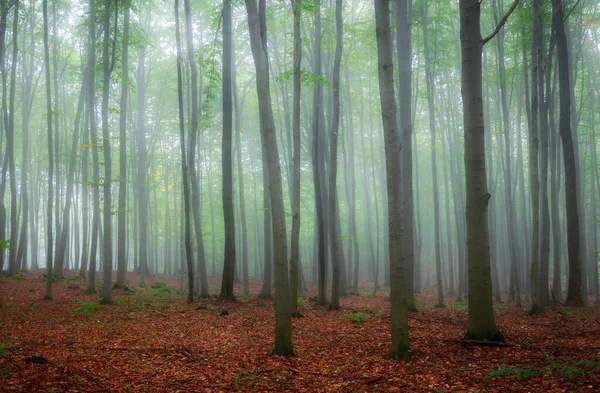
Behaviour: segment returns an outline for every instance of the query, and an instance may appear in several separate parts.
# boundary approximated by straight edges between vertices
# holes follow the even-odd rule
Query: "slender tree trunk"
[[[402,134],[402,182],[404,237],[404,242],[403,246],[406,270],[406,291],[408,311],[417,311],[414,294],[414,215],[412,139],[413,135],[412,124],[412,102],[411,98],[412,90],[412,44],[411,40],[412,20],[412,0],[401,0],[396,3],[396,48],[398,60],[399,80],[398,86],[399,90],[399,123]]]
[[[104,160],[104,174],[103,195],[104,199],[103,224],[103,292],[102,303],[107,304],[112,304],[111,286],[112,276],[112,223],[111,189],[112,175],[112,160],[110,140],[109,121],[108,115],[110,80],[114,63],[115,51],[114,44],[112,50],[112,55],[109,51],[110,37],[110,28],[111,0],[106,0],[103,21],[104,36],[103,41],[103,77],[102,112],[102,128]],[[112,42],[116,44],[116,39],[117,31],[116,27],[118,10],[118,5],[117,0],[115,0],[115,26],[114,30],[115,38]]]
[[[292,316],[299,316],[297,308],[297,302],[299,278],[300,248],[300,164],[301,144],[300,137],[301,133],[300,126],[301,76],[302,45],[301,26],[301,14],[302,0],[292,0],[291,3],[293,9],[294,23],[293,74],[293,136],[292,191],[292,226],[291,237],[290,270],[289,276],[290,280],[290,303]]]
[[[88,101],[87,107],[89,112],[91,148],[92,148],[93,183],[93,202],[92,200],[93,212],[90,254],[88,283],[86,291],[87,294],[95,293],[95,278],[97,263],[97,251],[99,232],[100,208],[100,200],[99,187],[100,175],[99,173],[98,140],[96,109],[96,81],[94,72],[89,72],[88,84],[86,90]],[[90,9],[89,14],[89,30],[88,53],[88,70],[95,70],[96,62],[96,6],[94,1],[90,0],[89,5]]]
[[[7,85],[7,77],[5,59],[6,61],[6,33],[8,14],[9,13],[8,0],[0,0],[0,71],[2,75],[2,110],[3,130],[8,129]],[[8,154],[2,155],[2,148],[3,138],[0,138],[0,163],[2,163],[2,169],[0,185],[0,239],[6,239],[6,213],[5,200],[6,182],[8,163]],[[5,259],[4,247],[0,247],[0,271],[4,270],[4,257]],[[42,3],[47,7],[47,2]],[[47,16],[45,22],[47,23]]]
[[[232,11],[231,0],[225,0],[223,8],[223,62],[222,66],[223,116],[222,155],[222,198],[224,217],[224,260],[220,300],[236,300],[233,291],[236,256],[235,222],[233,202],[233,169],[232,146],[233,115],[232,94],[232,30]]]
[[[30,158],[30,137],[31,129],[30,124],[31,112],[33,101],[33,88],[34,70],[35,38],[34,30],[36,23],[35,9],[32,4],[29,11],[30,45],[30,50],[28,55],[23,56],[23,65],[22,82],[23,86],[22,101],[22,112],[23,146],[22,155],[21,182],[20,186],[21,194],[22,222],[17,255],[17,264],[21,266],[22,271],[27,270],[29,225],[30,194],[28,190]],[[25,45],[27,37],[25,31],[23,34],[23,45]],[[30,58],[28,63],[27,56]]]
[[[14,275],[19,271],[19,265],[17,262],[17,241],[18,237],[17,198],[16,175],[14,152],[15,114],[15,99],[16,75],[18,48],[18,18],[19,2],[13,4],[14,12],[12,37],[13,51],[12,49],[11,79],[10,90],[8,127],[6,130],[7,142],[6,146],[7,150],[8,161],[10,181],[10,198],[11,202],[10,213],[10,243],[11,247],[9,251],[9,274]],[[50,275],[50,270],[47,275]]]
[[[433,72],[429,52],[429,48],[427,24],[427,11],[425,2],[421,2],[421,18],[423,30],[425,63],[425,69],[427,89],[429,119],[429,123],[431,142],[431,155],[432,177],[433,196],[434,212],[434,240],[436,272],[437,290],[437,303],[436,307],[445,307],[444,303],[442,271],[440,229],[440,215],[438,185],[437,175],[436,136],[435,105],[434,101],[435,97],[435,83],[433,79]]]
[[[269,73],[266,22],[266,0],[260,0],[258,8],[255,0],[245,0],[248,17],[248,23],[250,38],[256,73],[261,129],[265,162],[268,171],[270,196],[272,211],[275,279],[275,342],[272,354],[277,355],[293,355],[292,334],[287,259],[287,238],[283,198],[281,173],[279,167],[279,156],[277,146],[276,133],[272,110],[269,83]]]
[[[516,275],[518,263],[517,231],[515,213],[515,204],[513,200],[513,195],[511,155],[513,151],[510,137],[511,133],[511,127],[509,114],[510,110],[507,94],[507,88],[504,46],[505,36],[504,28],[498,34],[496,40],[496,45],[498,66],[501,104],[502,108],[502,120],[504,139],[504,200],[506,212],[506,218],[509,261],[511,273],[517,294],[511,296],[520,298],[520,293]],[[499,15],[495,0],[493,3],[495,24],[499,23]],[[517,300],[518,305],[521,300]],[[516,143],[520,144],[520,140]]]
[[[325,224],[324,207],[325,161],[322,145],[320,147],[321,136],[324,132],[321,122],[322,118],[323,89],[320,81],[316,83],[313,93],[312,136],[312,155],[313,177],[315,196],[315,205],[317,220],[316,236],[318,240],[317,244],[318,250],[318,286],[317,305],[326,305],[327,301],[326,295],[327,287],[326,277],[327,269],[327,262],[326,255],[327,241]],[[321,0],[315,0],[315,38],[313,52],[313,72],[318,77],[322,77],[321,50]]]
[[[334,63],[333,68],[333,108],[330,133],[330,159],[329,182],[329,238],[331,251],[332,265],[332,290],[331,301],[328,307],[329,310],[336,310],[340,308],[341,270],[341,265],[343,262],[343,250],[339,241],[338,228],[336,220],[338,216],[337,179],[338,149],[338,135],[340,127],[340,74],[343,45],[342,4],[341,0],[336,0],[336,46]]]
[[[48,146],[48,184],[46,226],[47,247],[46,258],[46,286],[44,300],[52,300],[53,242],[53,237],[52,233],[53,229],[52,220],[54,189],[54,171],[53,152],[52,129],[52,111],[51,88],[50,67],[48,37],[48,27],[47,0],[42,0],[43,14],[43,30],[45,77],[46,87],[46,110]],[[5,59],[0,59],[3,64]]]
[[[177,55],[177,69],[178,91],[179,138],[180,145],[183,191],[183,200],[184,217],[182,221],[184,228],[184,237],[185,259],[187,263],[188,277],[188,286],[189,284],[187,299],[188,304],[193,303],[193,257],[191,240],[190,205],[190,192],[186,154],[185,142],[184,119],[183,94],[182,77],[182,67],[183,59],[180,36],[179,0],[175,0],[174,4],[175,12]],[[180,285],[183,286],[183,278]]]
[[[564,13],[562,0],[552,0],[553,13],[552,24],[557,43],[557,49],[559,76],[559,97],[560,101],[559,130],[562,142],[565,170],[565,182],[567,230],[568,260],[569,264],[568,291],[565,306],[583,306],[581,265],[579,221],[577,185],[576,159],[571,131],[571,107],[570,84],[567,41],[564,26]]]
[[[122,49],[121,54],[122,58],[121,95],[120,103],[121,109],[119,116],[119,185],[118,208],[118,243],[117,278],[115,287],[123,289],[127,287],[126,282],[127,264],[126,259],[127,229],[126,222],[127,212],[126,208],[127,194],[127,125],[128,76],[129,78],[129,28],[130,2],[127,0],[124,5]]]
[[[539,53],[537,49],[540,33],[540,0],[533,0],[532,14],[533,22],[532,32],[531,93],[531,118],[529,138],[529,163],[530,185],[530,192],[532,203],[532,213],[531,258],[530,262],[531,266],[531,271],[530,275],[531,287],[532,311],[536,311],[540,306],[537,301],[538,289],[539,263],[539,224],[540,220],[539,213],[539,195],[540,187],[538,163],[539,137],[538,124],[539,126],[539,91],[538,87],[539,79],[538,75],[540,71],[539,62]]]
[[[73,192],[77,152],[79,138],[80,122],[85,96],[85,80],[87,77],[87,69],[84,75],[84,81],[78,101],[73,133],[68,172],[67,177],[67,183],[66,194],[61,227],[57,234],[59,236],[58,241],[53,276],[58,279],[63,278],[63,269],[67,246],[67,241],[70,230],[70,215],[73,196]]]
[[[390,260],[390,278],[391,288],[390,292],[391,308],[391,340],[390,357],[401,359],[410,357],[408,329],[408,317],[406,296],[404,256],[403,249],[403,224],[401,194],[402,183],[401,174],[401,135],[398,129],[394,91],[392,51],[389,4],[388,0],[375,1],[376,34],[377,42],[379,87],[381,100],[381,107],[385,144],[386,173],[388,204],[388,222],[390,234],[389,250]]]
[[[354,129],[352,105],[350,86],[350,80],[348,66],[348,62],[345,62],[345,75],[347,115],[347,121],[348,161],[346,178],[350,178],[348,203],[349,205],[349,227],[350,245],[353,249],[353,261],[354,265],[352,269],[352,295],[358,295],[358,286],[360,262],[360,258],[358,238],[356,227],[356,173],[354,141]]]

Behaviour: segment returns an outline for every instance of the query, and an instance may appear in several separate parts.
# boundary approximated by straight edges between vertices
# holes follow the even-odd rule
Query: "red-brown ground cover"
[[[93,301],[99,297],[83,294],[84,282],[72,276],[55,284],[54,302],[42,301],[44,282],[40,272],[16,278],[0,278],[0,392],[151,392],[318,391],[373,392],[413,391],[421,392],[600,391],[600,307],[593,306],[583,309],[548,308],[543,314],[531,317],[509,305],[497,306],[497,320],[510,345],[502,347],[472,345],[459,340],[466,329],[466,304],[449,302],[446,309],[433,308],[434,294],[426,292],[417,299],[420,312],[410,314],[412,360],[399,362],[386,358],[389,342],[389,304],[383,291],[374,298],[367,293],[342,299],[342,310],[331,312],[306,300],[299,305],[304,318],[294,319],[293,326],[295,356],[287,358],[269,356],[273,338],[273,303],[267,300],[240,297],[238,303],[222,303],[214,299],[199,300],[189,307],[175,289],[179,286],[177,278],[151,277],[146,287],[133,287],[134,293],[114,291],[115,305],[102,307]],[[166,281],[170,286],[150,286],[158,280]],[[254,282],[251,290],[257,294],[261,288]],[[130,282],[138,282],[132,274]]]

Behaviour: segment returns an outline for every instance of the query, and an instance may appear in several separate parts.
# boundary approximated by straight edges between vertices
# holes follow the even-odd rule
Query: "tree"
[[[292,316],[298,316],[297,304],[299,263],[300,259],[300,185],[300,164],[301,144],[300,140],[301,102],[301,71],[302,49],[301,22],[301,14],[302,0],[291,0],[291,4],[293,9],[294,25],[293,72],[293,143],[292,194],[292,219],[290,265],[290,271],[289,275],[290,283],[290,303]]]
[[[43,14],[43,32],[44,54],[45,79],[46,83],[46,102],[48,161],[48,184],[46,226],[47,247],[46,258],[46,286],[44,300],[52,300],[52,290],[53,252],[53,240],[52,209],[54,192],[53,189],[53,177],[54,167],[53,156],[52,123],[52,111],[51,88],[50,68],[48,36],[48,25],[47,0],[42,0]]]
[[[184,0],[185,21],[187,56],[191,72],[191,106],[190,110],[191,118],[191,129],[189,142],[188,167],[191,184],[191,208],[193,213],[194,223],[194,229],[196,236],[196,244],[198,252],[197,261],[197,272],[200,277],[200,296],[206,298],[210,296],[207,277],[204,245],[201,222],[200,201],[200,188],[198,182],[198,177],[196,170],[195,158],[197,145],[198,123],[198,81],[193,39],[193,29],[191,19],[191,8],[189,0]],[[191,291],[193,284],[189,283]]]
[[[277,355],[293,355],[291,318],[287,261],[287,237],[283,201],[282,182],[276,136],[276,132],[272,108],[269,83],[269,66],[268,61],[266,19],[266,0],[259,0],[258,10],[256,0],[245,0],[248,17],[248,24],[251,46],[256,72],[256,83],[258,96],[261,130],[265,160],[264,164],[267,168],[269,180],[269,190],[272,212],[275,283],[275,342],[272,354]]]
[[[331,122],[330,139],[330,157],[329,184],[329,239],[331,248],[332,270],[332,290],[331,301],[328,308],[330,310],[335,310],[340,308],[339,300],[340,298],[341,276],[341,268],[343,253],[339,240],[337,224],[336,220],[338,216],[337,179],[337,160],[338,137],[340,122],[340,74],[343,45],[342,4],[341,0],[336,0],[336,46],[333,70],[333,114]]]
[[[119,113],[119,185],[118,208],[118,222],[117,279],[114,287],[123,289],[126,288],[126,277],[127,269],[126,250],[127,228],[126,223],[127,177],[127,114],[128,92],[129,60],[129,31],[130,9],[130,2],[126,0],[123,4],[124,9],[123,22],[123,33],[121,54],[122,58],[121,95],[120,102],[121,110]]]
[[[568,258],[569,276],[567,298],[564,305],[579,307],[584,305],[581,287],[582,286],[581,259],[579,241],[580,241],[578,204],[576,163],[571,128],[571,109],[570,84],[567,42],[564,25],[565,18],[562,0],[552,0],[552,6],[553,12],[552,27],[556,37],[559,79],[559,97],[560,101],[559,120],[559,131],[562,143],[565,171],[565,183],[566,205]]]
[[[377,45],[379,86],[385,147],[387,195],[388,199],[388,209],[390,273],[391,329],[392,342],[390,352],[391,357],[400,359],[410,357],[410,352],[408,330],[408,319],[404,270],[403,237],[403,229],[401,195],[401,138],[400,131],[397,126],[396,103],[394,94],[392,50],[390,20],[389,4],[388,0],[375,1],[375,14]]]
[[[114,64],[116,38],[112,40],[112,53],[109,52],[110,36],[110,26],[111,0],[106,0],[103,21],[104,36],[102,49],[103,79],[102,104],[102,129],[104,160],[104,174],[103,195],[104,199],[103,224],[103,282],[102,303],[107,304],[112,304],[111,284],[112,278],[112,224],[111,220],[112,216],[111,193],[112,171],[112,161],[110,141],[109,118],[109,102],[110,80]],[[115,0],[115,23],[114,30],[115,38],[117,33],[118,7],[117,0]]]
[[[427,23],[427,11],[425,1],[421,1],[421,16],[423,29],[425,62],[425,71],[426,79],[429,115],[429,123],[431,142],[431,162],[433,194],[434,216],[434,237],[435,257],[437,290],[437,302],[436,307],[444,307],[443,286],[441,258],[440,221],[439,195],[438,191],[436,146],[437,142],[436,136],[435,105],[434,101],[435,93],[435,82],[433,79],[429,51]]]
[[[14,13],[12,37],[13,43],[10,92],[9,105],[8,128],[6,129],[7,139],[7,152],[9,169],[11,205],[10,212],[10,243],[11,247],[9,251],[9,274],[13,275],[17,273],[19,269],[16,256],[17,252],[18,223],[17,212],[17,198],[16,175],[14,152],[15,116],[15,111],[14,107],[15,101],[16,70],[17,66],[18,42],[17,36],[18,30],[18,17],[19,3],[17,2],[13,5]]]
[[[396,4],[396,45],[399,75],[398,81],[399,97],[399,123],[402,134],[402,183],[404,235],[404,242],[403,246],[406,270],[406,292],[408,308],[411,311],[416,311],[414,292],[414,238],[413,234],[414,228],[414,216],[412,140],[413,136],[411,99],[412,89],[412,48],[411,37],[412,15],[412,0],[399,0]]]
[[[222,171],[223,175],[222,184],[222,196],[225,228],[224,257],[223,273],[220,297],[221,300],[236,300],[233,293],[234,275],[236,263],[235,236],[235,222],[233,202],[233,169],[232,146],[232,132],[233,128],[232,117],[233,106],[232,101],[232,56],[233,52],[232,43],[232,9],[231,0],[225,0],[223,7],[223,60],[222,64],[223,118],[222,153]]]
[[[504,337],[496,326],[492,302],[492,290],[490,270],[490,256],[488,218],[488,202],[491,196],[488,192],[487,185],[485,138],[482,91],[482,46],[492,39],[503,26],[520,1],[515,0],[509,11],[505,14],[492,34],[483,40],[481,34],[480,17],[481,9],[478,0],[460,0],[460,29],[462,62],[461,79],[463,106],[464,136],[464,154],[466,185],[467,258],[468,270],[468,295],[469,305],[466,338],[478,340],[504,341]]]
[[[327,301],[326,296],[327,280],[326,282],[327,262],[327,237],[325,219],[325,207],[327,199],[325,187],[325,154],[323,102],[323,90],[322,83],[319,79],[315,84],[313,94],[312,131],[312,157],[313,177],[315,196],[315,205],[317,225],[318,227],[316,231],[317,240],[318,289],[317,304],[322,305],[326,305]],[[315,0],[315,36],[313,52],[313,72],[317,78],[322,77],[321,50],[321,0]]]
[[[188,304],[193,303],[193,283],[194,279],[193,274],[193,257],[191,241],[190,206],[190,189],[188,175],[186,155],[184,125],[183,91],[182,76],[182,66],[183,58],[180,39],[179,12],[179,0],[174,1],[176,30],[177,60],[178,104],[179,126],[179,137],[181,157],[181,163],[183,190],[184,226],[184,237],[185,259],[187,263],[189,289],[187,297]]]

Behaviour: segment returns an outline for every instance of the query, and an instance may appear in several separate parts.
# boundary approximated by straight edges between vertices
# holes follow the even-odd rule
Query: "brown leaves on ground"
[[[214,299],[198,301],[190,307],[178,293],[179,279],[152,278],[146,287],[132,287],[134,292],[115,290],[115,306],[99,306],[97,296],[84,295],[85,282],[72,276],[55,284],[54,302],[43,302],[44,280],[40,273],[31,273],[22,279],[0,277],[0,390],[26,392],[232,392],[236,391],[359,392],[415,391],[419,392],[600,391],[600,308],[596,306],[580,309],[549,308],[541,315],[531,317],[506,305],[497,306],[497,321],[511,347],[473,346],[460,340],[466,328],[466,307],[464,303],[450,303],[446,309],[434,308],[431,293],[418,298],[419,313],[410,313],[410,334],[413,359],[409,362],[388,359],[389,335],[389,304],[383,291],[376,298],[368,295],[344,297],[341,311],[329,311],[306,300],[301,302],[300,310],[304,317],[293,320],[294,348],[297,356],[286,358],[271,356],[274,324],[272,301],[238,297],[238,303],[221,303]],[[253,284],[253,293],[259,293],[259,284]],[[138,282],[133,274],[128,282]]]

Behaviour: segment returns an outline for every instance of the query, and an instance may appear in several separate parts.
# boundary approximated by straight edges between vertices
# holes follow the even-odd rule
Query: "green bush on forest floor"
[[[356,312],[354,313],[345,315],[344,318],[353,322],[360,323],[368,321],[370,317],[368,313],[362,312]]]

